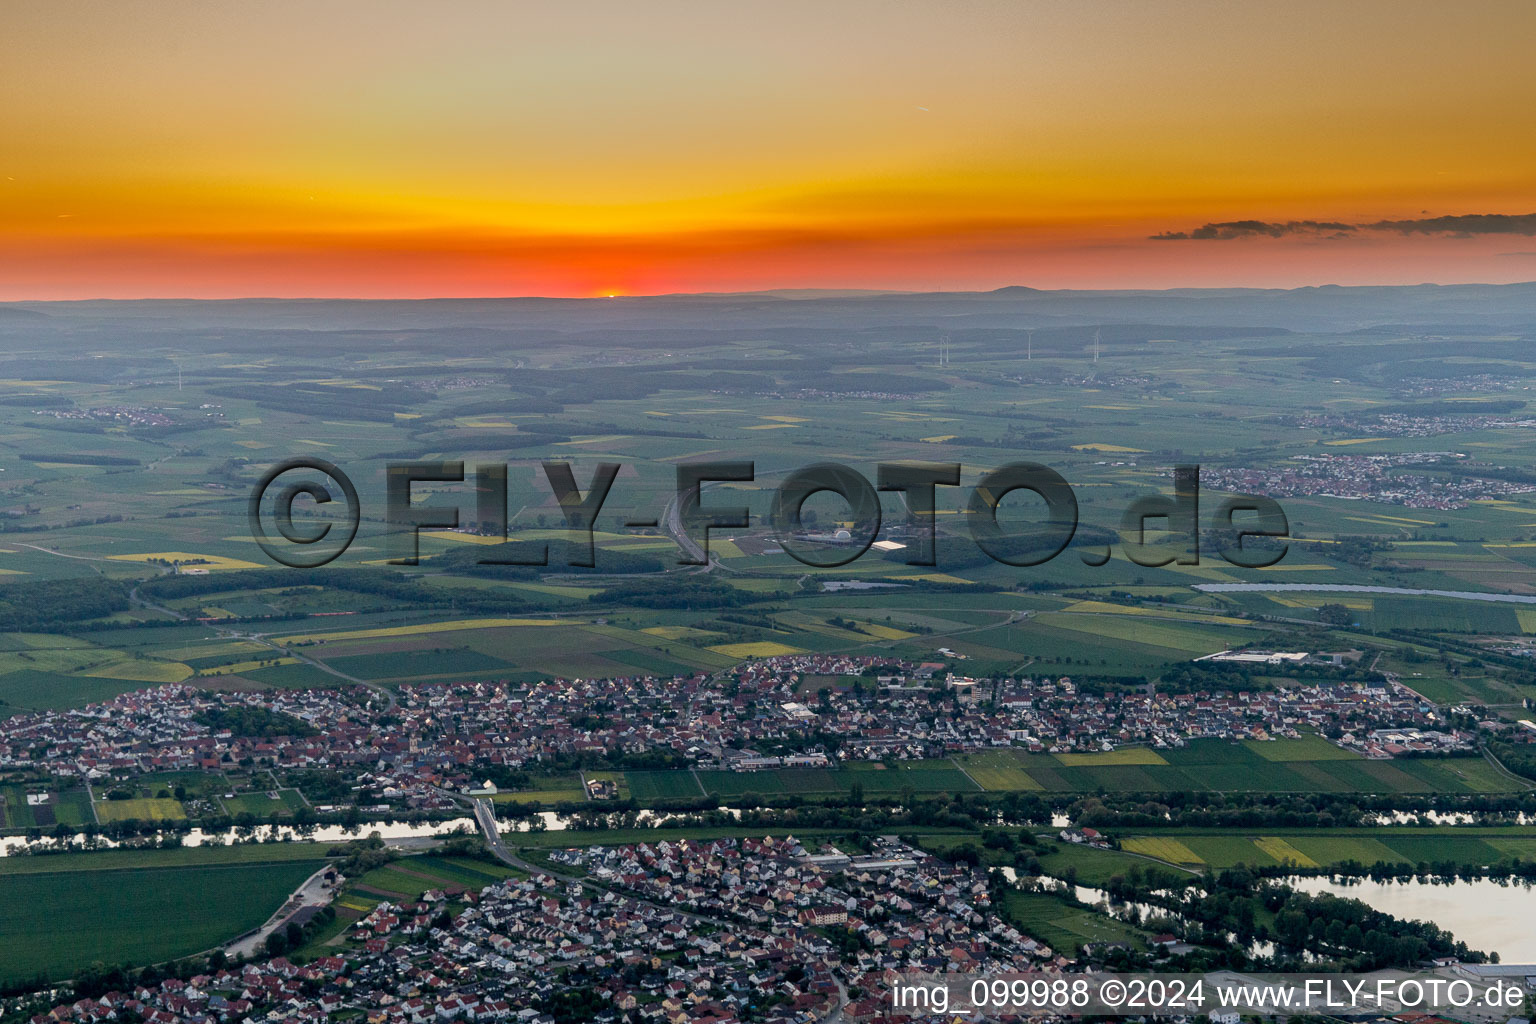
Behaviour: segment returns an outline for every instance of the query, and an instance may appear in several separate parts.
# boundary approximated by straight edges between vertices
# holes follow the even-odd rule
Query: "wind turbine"
[[[177,386],[178,392],[183,391],[183,371],[181,359],[189,353],[169,347],[159,347],[148,351],[153,352],[163,352],[168,360],[174,363],[177,370]]]

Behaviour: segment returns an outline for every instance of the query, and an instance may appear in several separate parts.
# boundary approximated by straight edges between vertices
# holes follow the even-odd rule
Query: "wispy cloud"
[[[1488,235],[1536,236],[1536,213],[1524,214],[1470,214],[1356,223],[1307,220],[1276,222],[1248,220],[1209,223],[1188,231],[1169,231],[1150,236],[1152,240],[1171,241],[1192,240],[1203,241],[1214,240],[1219,241],[1259,237],[1308,236],[1326,238],[1346,238],[1369,232],[1408,235],[1416,234],[1467,237]]]

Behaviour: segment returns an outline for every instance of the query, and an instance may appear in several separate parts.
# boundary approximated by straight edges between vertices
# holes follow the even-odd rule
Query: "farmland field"
[[[866,795],[898,795],[908,790],[918,793],[943,793],[978,790],[979,786],[949,760],[919,762],[897,762],[890,767],[877,762],[853,762],[841,769],[792,768],[745,772],[723,771],[700,771],[696,773],[705,792],[718,794],[726,799],[747,794],[762,796],[793,795],[847,794],[856,785],[862,787]]]
[[[693,773],[680,771],[628,771],[623,774],[629,789],[635,799],[644,803],[661,800],[699,797],[705,795]]]
[[[1082,944],[1090,942],[1120,941],[1144,949],[1146,936],[1138,929],[1108,916],[1075,906],[1052,894],[1010,891],[1006,894],[1002,908],[1005,915],[1025,932],[1047,943],[1055,951],[1074,956]]]
[[[586,794],[578,775],[573,773],[560,776],[539,778],[532,787],[522,790],[498,792],[492,799],[497,803],[539,803],[549,805],[564,802],[582,802],[586,800]]]
[[[1289,830],[1279,835],[1260,833],[1245,834],[1239,830],[1182,830],[1170,835],[1130,835],[1120,840],[1123,850],[1179,865],[1220,869],[1242,864],[1269,867],[1289,863],[1301,868],[1325,867],[1351,860],[1367,866],[1380,862],[1411,865],[1449,862],[1480,865],[1536,852],[1536,834],[1521,838],[1448,829],[1429,831],[1391,827],[1353,830],[1327,830],[1327,834],[1310,834],[1304,829]]]
[[[1057,761],[1065,767],[1084,767],[1136,765],[1164,765],[1168,763],[1158,752],[1144,748],[1132,747],[1123,747],[1112,751],[1097,753],[1063,753],[1054,755]]]
[[[16,874],[0,872],[0,981],[14,981],[44,973],[58,979],[94,962],[143,964],[200,951],[261,923],[319,865],[317,859],[290,862],[204,865]],[[36,908],[48,907],[46,928],[40,928]]]
[[[1129,851],[1099,849],[1083,844],[1056,842],[1045,847],[1038,858],[1043,872],[1055,878],[1070,878],[1081,884],[1101,887],[1117,876],[1124,877],[1133,867],[1147,878],[1160,872],[1171,879],[1186,879],[1193,868],[1164,867]]]
[[[274,814],[291,814],[304,805],[302,798],[295,790],[286,789],[275,791],[237,794],[233,797],[219,797],[219,801],[231,816],[243,813],[250,813],[262,819]]]
[[[462,680],[480,677],[491,678],[508,671],[508,663],[466,647],[397,652],[388,654],[329,655],[324,659],[327,664],[346,673],[370,680],[428,678],[439,676]]]
[[[1302,761],[1350,760],[1359,756],[1313,734],[1298,739],[1280,738],[1264,741],[1246,741],[1245,745],[1265,760],[1281,762]]]
[[[708,790],[723,795],[792,793],[809,794],[843,792],[855,777],[869,794],[898,792],[909,787],[918,792],[976,788],[998,791],[1107,792],[1357,792],[1380,793],[1455,792],[1510,792],[1523,788],[1477,757],[1437,760],[1371,761],[1322,741],[1303,740],[1281,756],[1308,756],[1306,761],[1267,760],[1253,753],[1267,744],[1237,745],[1217,740],[1201,740],[1168,752],[1129,747],[1103,754],[1034,754],[1011,748],[961,755],[956,761],[898,762],[891,773],[870,772],[854,763],[844,773],[797,769],[750,772],[699,772]],[[957,764],[969,777],[956,779]]]
[[[1199,866],[1206,863],[1205,859],[1197,854],[1188,846],[1176,839],[1159,838],[1135,838],[1127,839],[1122,842],[1122,849],[1183,866]]]
[[[1039,790],[1044,788],[1025,772],[1018,758],[1009,750],[995,750],[982,753],[962,755],[958,760],[968,775],[985,790]]]
[[[135,819],[145,821],[182,819],[187,816],[179,801],[167,798],[134,798],[123,800],[98,800],[95,805],[96,814],[102,822]]]
[[[321,861],[336,843],[283,842],[279,843],[244,843],[221,846],[185,846],[166,849],[134,849],[8,857],[0,858],[0,875],[23,874],[57,874],[85,872],[256,864],[298,861]]]

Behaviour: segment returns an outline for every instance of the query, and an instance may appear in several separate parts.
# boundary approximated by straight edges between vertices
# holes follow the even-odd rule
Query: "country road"
[[[335,888],[324,883],[324,876],[334,867],[328,863],[306,879],[274,914],[258,929],[224,947],[227,956],[251,956],[263,951],[266,938],[280,927],[284,926],[289,918],[304,906],[325,906],[335,894]]]

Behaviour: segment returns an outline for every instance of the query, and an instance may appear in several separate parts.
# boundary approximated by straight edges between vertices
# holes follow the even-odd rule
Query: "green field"
[[[450,895],[480,890],[510,877],[523,877],[523,873],[500,863],[458,856],[423,854],[400,858],[349,880],[332,904],[337,912],[336,920],[310,937],[305,946],[289,955],[297,962],[306,962],[317,957],[337,952],[347,941],[346,928],[384,899],[399,904],[418,899],[429,890],[439,890]]]
[[[14,785],[0,785],[0,824],[8,828],[29,828],[36,825],[36,818],[32,807],[27,800],[28,791],[26,786]]]
[[[660,800],[695,798],[705,795],[693,773],[682,771],[628,771],[623,774],[629,789],[636,800],[645,803]]]
[[[565,802],[584,802],[587,797],[578,774],[571,773],[565,775],[539,778],[531,788],[524,790],[498,792],[492,799],[497,803],[537,803],[549,805]]]
[[[1044,788],[1025,772],[1018,757],[1008,750],[995,750],[986,752],[961,755],[957,760],[971,779],[985,790],[1012,791],[1040,790]]]
[[[326,656],[325,662],[338,670],[357,677],[372,680],[426,679],[439,676],[459,680],[499,677],[510,668],[507,662],[468,648],[447,648],[440,649],[346,656]]]
[[[1074,957],[1085,942],[1122,942],[1139,949],[1146,948],[1146,932],[1097,912],[1076,906],[1053,894],[1010,891],[1005,895],[1001,908],[1002,913],[1024,933],[1047,943],[1055,951]]]
[[[319,864],[318,858],[274,863],[190,864],[172,867],[121,867],[22,873],[0,871],[0,981],[15,981],[42,973],[58,979],[94,962],[145,964],[204,950],[262,923]],[[73,855],[56,857],[7,859],[66,862]]]
[[[951,761],[900,761],[888,766],[877,762],[851,763],[842,769],[793,768],[746,772],[724,771],[697,771],[697,776],[706,793],[716,794],[727,800],[749,794],[758,796],[848,794],[856,784],[868,796],[885,795],[894,796],[910,790],[914,793],[940,793],[976,791],[979,787]]]
[[[1352,760],[1359,756],[1313,734],[1296,739],[1278,738],[1265,741],[1245,741],[1245,746],[1266,760],[1280,762],[1346,760]]]
[[[973,778],[987,790],[1044,790],[1056,792],[1227,792],[1498,793],[1531,788],[1504,775],[1480,757],[1370,761],[1314,735],[1293,740],[1231,742],[1211,739],[1190,741],[1185,747],[1159,751],[1128,747],[1101,754],[1033,754],[1014,749],[992,751],[960,758]]]
[[[1270,867],[1287,863],[1304,868],[1326,867],[1353,860],[1367,866],[1380,862],[1414,865],[1448,862],[1478,866],[1536,853],[1536,829],[1484,829],[1448,827],[1432,831],[1405,826],[1389,828],[1258,831],[1182,829],[1162,834],[1132,834],[1120,838],[1123,850],[1186,867],[1221,869],[1241,864]]]
[[[231,797],[219,796],[219,802],[232,817],[242,813],[249,813],[261,818],[269,817],[274,814],[290,815],[305,805],[302,796],[295,790],[285,789],[275,791],[244,793]],[[276,800],[271,794],[275,793]]]
[[[129,820],[152,821],[185,819],[186,813],[179,801],[167,798],[134,798],[122,800],[98,800],[95,805],[96,814],[102,822]]]
[[[1049,876],[1061,879],[1070,879],[1078,884],[1101,887],[1116,877],[1123,877],[1133,868],[1145,875],[1162,873],[1175,882],[1188,879],[1189,871],[1177,870],[1125,851],[1100,849],[1085,845],[1062,842],[1046,843],[1038,857],[1043,872]]]
[[[134,849],[8,857],[0,858],[0,875],[45,873],[50,874],[103,871],[275,863],[321,860],[336,844],[300,842],[246,843],[193,847],[186,846],[163,849]]]

